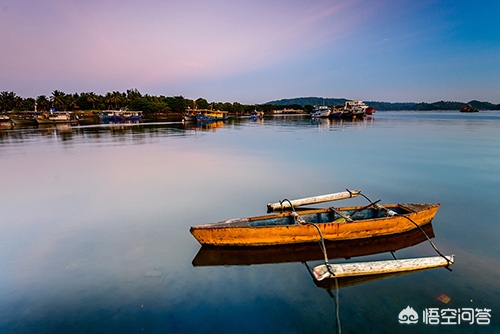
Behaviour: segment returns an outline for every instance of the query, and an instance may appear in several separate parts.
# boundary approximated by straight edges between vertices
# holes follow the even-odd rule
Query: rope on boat
[[[331,270],[330,265],[328,259],[324,238],[320,229],[317,225],[317,224],[310,222],[306,222],[295,210],[295,209],[290,200],[286,199],[283,199],[283,200],[279,202],[283,210],[282,203],[286,201],[290,204],[291,210],[292,210],[291,215],[297,223],[302,224],[300,225],[308,224],[314,226],[318,232],[318,233],[320,237],[320,248],[323,254],[326,267],[331,275],[335,276],[334,272]]]
[[[433,248],[437,253],[439,255],[444,258],[447,262],[448,263],[446,267],[444,267],[450,271],[452,271],[452,270],[449,266],[453,264],[444,254],[442,254],[431,240],[427,234],[423,229],[421,226],[416,223],[410,218],[406,216],[402,215],[401,217],[403,217],[407,219],[420,229],[427,239]]]
[[[400,215],[394,211],[386,208],[379,204],[378,203],[380,200],[373,202],[366,196],[360,192],[359,196],[360,195],[366,199],[370,202],[370,205],[369,205],[364,208],[368,208],[368,207],[373,205],[376,209],[379,209],[383,211],[389,216],[398,216],[403,217],[407,219],[417,227],[420,229],[420,230],[424,235],[437,254],[444,258],[447,262],[448,264],[445,268],[449,270],[449,271],[453,271],[452,270],[449,266],[453,264],[446,256],[439,251],[439,250],[431,240],[430,238],[420,225],[419,225],[411,219],[411,218],[404,215]]]

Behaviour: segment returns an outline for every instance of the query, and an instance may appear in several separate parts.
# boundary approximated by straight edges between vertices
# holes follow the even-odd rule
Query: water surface
[[[408,112],[377,112],[373,117],[354,122],[316,121],[301,117],[274,117],[255,122],[248,119],[238,119],[205,127],[177,124],[111,125],[88,127],[0,128],[0,229],[0,332],[319,332],[422,332],[494,332],[499,330],[500,230],[498,226],[500,187],[500,112],[483,111],[475,115],[455,112]],[[387,203],[408,202],[438,202],[442,205],[434,220],[435,244],[443,254],[457,254],[453,272],[437,269],[345,287],[317,286],[306,268],[322,263],[318,260],[303,263],[299,260],[224,265],[192,264],[201,247],[189,233],[189,226],[232,218],[264,214],[268,202],[341,191],[346,188],[361,189],[369,198]],[[491,308],[490,325],[405,325],[398,322],[398,313],[409,305],[420,312],[427,308]],[[428,242],[396,251],[398,258],[436,254]],[[388,252],[351,259],[357,261],[392,258]],[[336,205],[366,204],[366,199],[343,200]],[[452,299],[447,305],[435,299],[443,293]]]

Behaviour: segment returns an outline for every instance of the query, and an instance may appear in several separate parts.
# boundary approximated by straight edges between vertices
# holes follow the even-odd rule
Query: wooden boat
[[[17,126],[32,126],[37,125],[37,122],[35,118],[35,114],[33,113],[19,113],[21,114],[11,115],[9,116],[11,121]]]
[[[384,274],[414,271],[442,267],[450,267],[454,262],[454,255],[449,256],[438,256],[391,260],[351,263],[333,264],[327,264],[316,266],[313,271],[316,280],[320,281],[326,278],[346,277]]]
[[[35,118],[39,125],[40,124],[71,124],[71,123],[76,125],[78,122],[77,120],[72,118],[69,114],[65,113],[60,113],[58,114],[46,114]]]
[[[405,232],[430,223],[434,217],[440,205],[436,204],[390,204],[382,205],[375,204],[368,206],[356,206],[339,208],[309,209],[245,218],[232,219],[220,222],[195,226],[191,227],[190,232],[202,245],[225,246],[258,246],[292,244],[319,242],[321,238],[316,227],[320,230],[325,241],[352,240],[390,235]]]

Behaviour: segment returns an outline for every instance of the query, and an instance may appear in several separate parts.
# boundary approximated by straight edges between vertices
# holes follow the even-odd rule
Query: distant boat
[[[373,107],[368,107],[367,109],[366,107],[365,114],[368,115],[373,115],[371,114],[375,113],[375,108]]]
[[[50,114],[44,114],[40,116],[35,117],[36,120],[38,124],[69,124],[74,123],[72,124],[76,124],[79,122],[75,119],[71,118],[71,116],[67,113],[60,113],[56,114],[52,113]]]
[[[366,110],[369,107],[362,101],[346,101],[344,107],[343,113],[342,114],[342,118],[352,119],[353,118],[360,118],[364,117]]]
[[[262,111],[258,111],[257,110],[253,111],[250,115],[250,118],[253,119],[258,119],[263,118],[264,114],[264,112]]]
[[[342,118],[343,111],[341,107],[333,107],[330,114],[329,118],[332,119],[338,119]]]
[[[116,123],[125,122],[140,122],[143,120],[142,111],[137,111],[115,110],[106,110],[99,116],[101,122],[106,123],[112,122]]]
[[[192,122],[196,121],[196,113],[191,111],[187,111],[183,114],[182,121],[185,122]]]
[[[199,122],[209,122],[213,121],[226,120],[227,118],[227,112],[225,111],[221,111],[218,110],[214,111],[209,111],[204,113],[200,113],[196,115],[196,120]]]
[[[311,113],[311,116],[314,118],[328,118],[330,115],[332,111],[330,107],[326,106],[322,105],[324,106],[315,106],[315,107]]]
[[[9,116],[10,120],[17,126],[32,126],[37,125],[37,122],[35,118],[36,114],[36,112],[21,112],[23,113],[19,113],[12,115]]]
[[[475,108],[469,104],[468,104],[464,106],[460,109],[460,112],[468,113],[475,112],[479,112],[479,109]]]

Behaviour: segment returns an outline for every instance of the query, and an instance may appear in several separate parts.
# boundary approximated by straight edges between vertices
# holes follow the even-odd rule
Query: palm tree
[[[13,110],[16,105],[16,94],[13,92],[2,91],[1,93],[0,91],[0,110],[3,111],[8,111]]]
[[[65,109],[65,102],[64,98],[66,94],[65,93],[61,91],[56,90],[52,92],[52,95],[50,99],[52,103],[52,107],[58,109]]]
[[[96,103],[99,99],[99,98],[95,93],[91,92],[87,93],[86,92],[86,96],[87,102],[92,103],[92,107],[95,111],[95,101]]]
[[[108,104],[109,107],[113,107],[118,110],[120,108],[121,104],[123,98],[120,92],[116,91],[115,92],[106,94],[105,100]]]
[[[36,100],[36,104],[37,110],[42,111],[47,111],[50,107],[50,102],[45,95],[39,95]]]

